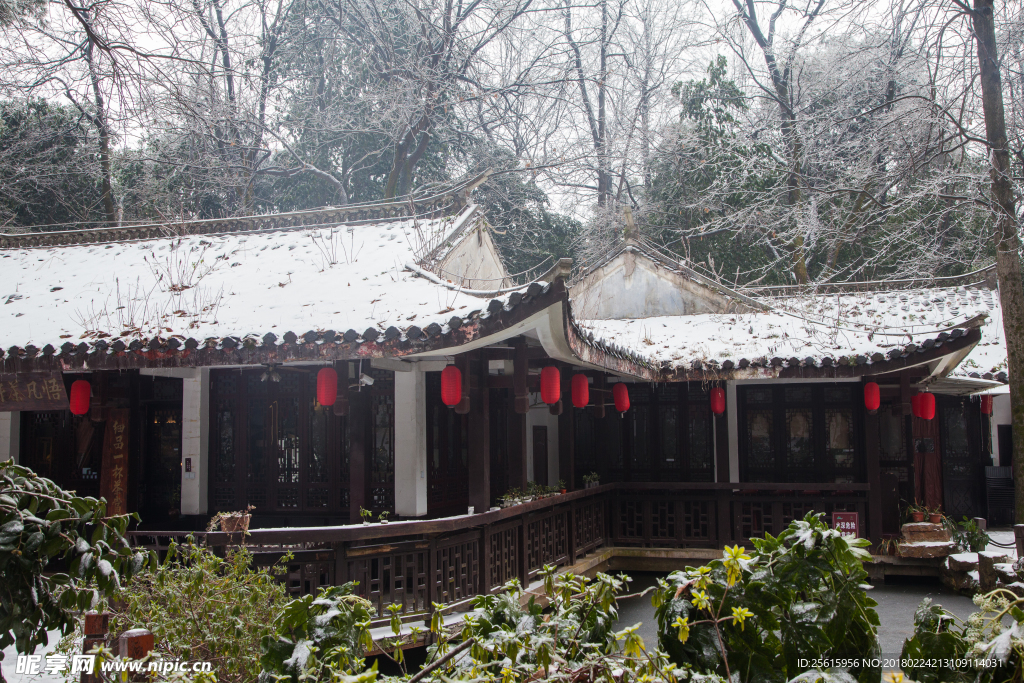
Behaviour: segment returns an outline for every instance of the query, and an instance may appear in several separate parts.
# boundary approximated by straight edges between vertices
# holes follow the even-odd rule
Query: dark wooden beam
[[[359,509],[366,506],[366,480],[368,457],[371,444],[369,442],[370,418],[369,391],[350,392],[348,424],[349,428],[349,519],[353,524],[360,521]]]
[[[507,412],[508,416],[508,483],[510,488],[525,489],[527,482],[527,450],[526,427],[526,415],[511,410]]]
[[[454,361],[454,365],[459,369],[462,379],[462,396],[461,400],[454,408],[455,413],[462,415],[469,414],[471,409],[471,400],[470,387],[471,381],[470,358],[470,354],[464,353],[455,356]]]
[[[478,381],[472,382],[469,390],[471,395],[468,425],[468,504],[474,507],[476,512],[481,513],[489,509],[491,500],[490,479],[489,391],[485,381],[488,370],[486,355],[481,352],[474,354],[477,358],[466,363],[467,369],[475,374]]]
[[[713,416],[715,437],[716,481],[720,483],[726,483],[730,481],[729,433],[728,428],[728,402],[727,409],[722,415]],[[721,546],[733,540],[730,502],[726,496],[720,495],[716,501],[717,508],[716,513],[717,525],[718,545]]]
[[[868,498],[867,512],[868,516],[868,536],[872,543],[877,545],[881,542],[882,530],[882,511],[880,456],[879,431],[879,421],[878,410],[873,414],[865,413],[864,428],[864,439],[866,460],[867,480],[870,487]]]
[[[524,415],[529,411],[527,345],[525,338],[519,336],[514,343],[515,352],[513,374],[513,389],[514,411],[519,414]]]
[[[574,428],[574,410],[571,403],[571,389],[572,367],[568,365],[564,365],[560,368],[561,374],[562,401],[564,408],[558,416],[558,444],[559,466],[559,478],[564,481],[568,490],[573,490],[575,481],[574,454],[575,433]]]

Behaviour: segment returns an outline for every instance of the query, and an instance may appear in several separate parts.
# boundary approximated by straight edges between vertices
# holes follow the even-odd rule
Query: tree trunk
[[[994,25],[994,0],[974,0],[973,27],[976,36],[986,133],[991,159],[991,193],[995,218],[994,234],[999,292],[1007,354],[1013,433],[1013,464],[1015,496],[1015,523],[1024,523],[1024,282],[1021,269],[1017,218],[1012,183],[1002,90]]]

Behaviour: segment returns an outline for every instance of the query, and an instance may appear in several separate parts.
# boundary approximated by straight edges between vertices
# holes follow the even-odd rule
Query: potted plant
[[[235,533],[240,532],[247,534],[251,518],[251,513],[256,507],[250,504],[245,510],[228,512],[218,512],[210,521],[206,531],[214,531],[218,528],[222,531],[229,533]]]
[[[559,479],[556,485],[556,489],[557,488],[561,494],[565,494],[567,490],[565,480]]]
[[[918,523],[923,522],[926,512],[926,508],[916,503],[908,506],[907,513],[912,523]]]
[[[369,525],[371,521],[369,521],[372,516],[372,512],[360,506],[360,510],[359,513],[364,525]]]
[[[583,476],[584,488],[593,488],[599,485],[599,475],[595,471]]]
[[[388,524],[388,517],[389,513],[386,509],[379,514],[378,519],[381,524]]]
[[[929,508],[926,510],[926,514],[930,523],[935,524],[941,524],[943,517],[941,509],[941,506],[938,506],[934,508]]]

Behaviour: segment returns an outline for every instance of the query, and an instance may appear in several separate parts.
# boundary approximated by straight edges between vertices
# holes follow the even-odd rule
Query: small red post
[[[119,655],[123,658],[129,658],[134,660],[141,659],[148,655],[154,648],[154,637],[152,633],[146,629],[132,629],[122,634],[119,639]]]
[[[152,652],[155,645],[154,636],[149,630],[140,628],[127,631],[120,635],[118,653],[122,660],[139,660],[144,658]],[[147,680],[147,673],[131,674],[131,680],[143,681]]]
[[[83,654],[87,654],[98,645],[105,645],[108,636],[109,624],[109,612],[87,611],[84,616],[83,633]],[[80,675],[80,683],[102,683],[97,669],[91,674],[83,672]]]

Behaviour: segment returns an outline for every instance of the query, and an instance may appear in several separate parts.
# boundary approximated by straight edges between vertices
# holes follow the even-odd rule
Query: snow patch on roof
[[[486,301],[422,278],[405,269],[428,245],[447,238],[460,216],[429,220],[405,219],[370,225],[317,227],[245,234],[187,236],[135,242],[0,251],[0,323],[4,332],[3,345],[60,345],[63,341],[112,337],[129,339],[173,336],[201,338],[274,334],[280,339],[285,331],[335,330],[423,326],[480,309]]]
[[[952,287],[903,291],[850,293],[828,295],[760,298],[771,310],[764,312],[651,317],[646,319],[584,320],[578,322],[598,339],[639,350],[655,360],[678,366],[692,362],[733,359],[831,357],[885,353],[892,349],[934,338],[940,331],[957,327],[980,315],[987,316],[982,329],[982,340],[958,371],[997,372],[1005,368],[1005,347],[1002,334],[1002,320],[997,297],[988,289]]]

